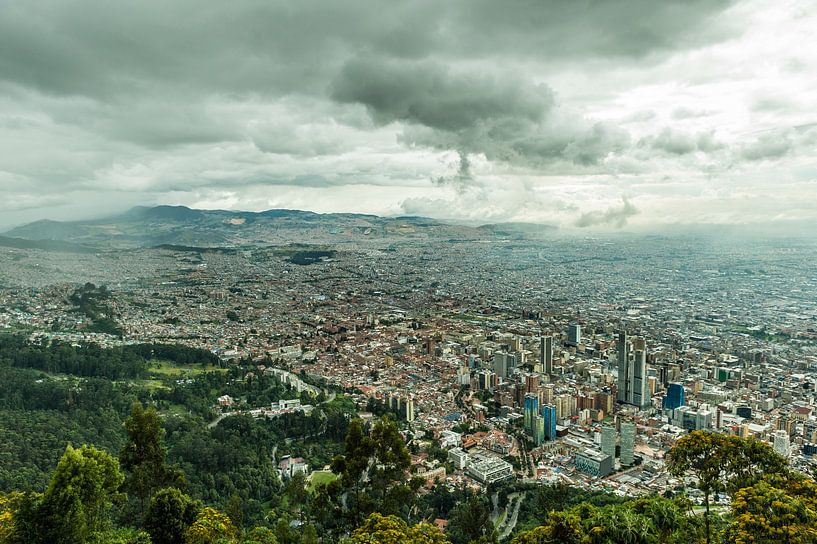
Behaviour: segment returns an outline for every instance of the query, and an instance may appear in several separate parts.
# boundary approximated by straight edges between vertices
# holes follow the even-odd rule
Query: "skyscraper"
[[[635,337],[632,346],[625,331],[620,331],[617,346],[618,365],[617,398],[618,402],[634,405],[642,408],[650,406],[650,399],[646,363],[646,342],[643,337]]]
[[[533,430],[532,434],[533,436],[534,442],[537,446],[542,444],[545,440],[546,436],[546,422],[543,416],[539,414],[535,414],[533,417]]]
[[[790,453],[790,443],[789,434],[784,430],[776,430],[773,434],[773,447],[776,452],[782,456],[788,457]]]
[[[557,417],[555,405],[544,405],[541,410],[541,415],[544,420],[544,435],[547,440],[555,440],[556,436],[556,423]]]
[[[602,427],[601,434],[601,452],[614,458],[615,457],[617,433],[614,426],[606,425]]]
[[[553,336],[542,336],[540,339],[540,360],[542,372],[548,375],[552,375],[553,369],[552,362],[553,364]]]
[[[617,347],[618,378],[617,383],[617,400],[622,403],[627,403],[630,396],[631,398],[629,372],[630,368],[629,363],[629,343],[626,331],[620,331],[618,336]]]
[[[631,466],[634,462],[634,450],[636,431],[636,427],[635,423],[629,422],[621,422],[621,445],[620,458],[622,465],[626,465]]]
[[[531,393],[537,391],[539,384],[539,376],[535,374],[530,374],[525,376],[525,393]]]
[[[646,342],[643,337],[636,337],[634,344],[635,350],[632,362],[631,376],[632,380],[631,391],[632,389],[632,397],[630,404],[640,407],[649,406],[650,395],[649,397],[646,363]]]
[[[581,326],[576,322],[570,322],[567,329],[568,336],[567,343],[568,345],[577,346],[581,343]]]
[[[527,431],[532,432],[534,431],[534,416],[539,414],[539,402],[538,395],[534,394],[526,394],[524,400],[524,426]]]

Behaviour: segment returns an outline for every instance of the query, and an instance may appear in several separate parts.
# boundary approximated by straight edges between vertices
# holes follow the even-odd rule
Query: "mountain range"
[[[333,244],[348,243],[387,243],[405,240],[469,240],[542,237],[557,230],[553,226],[522,223],[492,224],[477,227],[449,224],[423,217],[384,217],[362,214],[337,213],[321,214],[307,211],[280,209],[256,212],[193,209],[183,206],[136,207],[122,214],[106,218],[81,221],[63,221],[41,220],[14,228],[0,236],[0,246],[26,247],[56,251],[85,251],[110,248],[149,247],[168,245],[203,247],[253,247],[291,243]]]

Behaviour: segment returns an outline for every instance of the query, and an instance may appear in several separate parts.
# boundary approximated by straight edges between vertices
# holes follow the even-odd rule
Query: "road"
[[[505,518],[503,524],[498,527],[499,540],[502,540],[508,537],[512,532],[517,524],[518,516],[522,501],[525,495],[524,493],[515,493],[510,495]],[[510,514],[507,513],[509,510]]]
[[[211,422],[207,425],[207,428],[211,429],[216,427],[223,419],[231,415],[234,415],[234,413],[221,413],[215,420]]]

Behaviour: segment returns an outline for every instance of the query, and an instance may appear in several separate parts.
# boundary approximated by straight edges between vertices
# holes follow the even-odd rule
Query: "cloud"
[[[757,161],[769,159],[776,159],[785,155],[792,149],[793,143],[791,136],[787,132],[779,133],[775,132],[761,135],[752,141],[744,145],[740,151],[740,156],[745,159],[751,161]]]
[[[558,159],[567,160],[582,165],[593,165],[608,154],[623,149],[629,141],[627,132],[608,123],[589,123],[580,118],[555,119],[551,113],[555,106],[554,95],[550,88],[508,73],[477,74],[428,61],[399,61],[377,57],[350,60],[332,86],[332,97],[340,102],[363,104],[377,124],[402,122],[408,125],[401,138],[405,143],[445,150],[456,150],[466,159],[460,163],[462,178],[470,177],[466,155],[474,153],[484,154],[489,160],[532,166]]]
[[[580,217],[574,223],[575,227],[583,228],[599,226],[611,226],[617,228],[623,228],[627,223],[628,219],[638,214],[639,210],[626,197],[622,197],[622,205],[610,207],[603,211],[594,211],[582,213]]]
[[[712,114],[712,112],[705,110],[696,109],[692,109],[687,107],[677,107],[672,112],[672,118],[676,120],[680,120],[691,119],[708,116]]]
[[[816,54],[799,46],[813,33],[815,14],[796,3],[772,7],[760,0],[648,0],[594,1],[397,0],[385,6],[378,0],[280,2],[265,0],[147,0],[134,4],[87,0],[35,0],[4,3],[0,33],[0,189],[5,197],[3,222],[103,210],[128,203],[221,204],[241,208],[276,206],[399,212],[402,206],[444,217],[524,218],[572,225],[579,209],[602,209],[625,193],[644,210],[627,224],[668,219],[645,208],[649,197],[661,202],[694,192],[721,212],[712,194],[729,194],[735,184],[758,196],[783,179],[793,183],[816,178],[811,159],[816,133],[798,126],[813,122]],[[682,209],[666,205],[674,218],[685,217]],[[598,226],[615,227],[617,219]]]

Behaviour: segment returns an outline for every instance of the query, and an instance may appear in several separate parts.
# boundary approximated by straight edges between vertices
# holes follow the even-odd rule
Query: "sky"
[[[167,204],[254,211],[279,208],[421,216],[475,223],[514,221],[546,223],[566,229],[649,230],[686,225],[817,222],[817,47],[813,47],[817,4],[811,0],[506,0],[297,0],[142,0],[138,2],[99,0],[0,0],[0,229],[44,218],[66,220],[113,215],[135,205]]]

